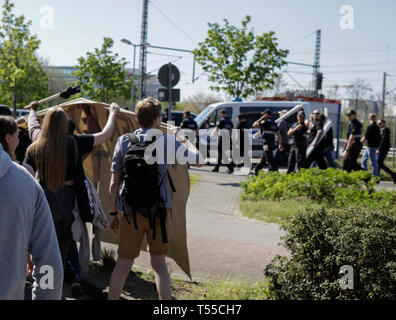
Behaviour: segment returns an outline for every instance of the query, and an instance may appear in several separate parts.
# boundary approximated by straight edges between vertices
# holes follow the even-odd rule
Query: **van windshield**
[[[207,116],[211,113],[214,108],[215,107],[211,105],[211,106],[206,107],[195,119],[199,127],[205,120],[206,120]]]

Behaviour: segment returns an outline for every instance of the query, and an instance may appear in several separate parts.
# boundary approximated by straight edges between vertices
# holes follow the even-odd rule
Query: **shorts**
[[[156,220],[156,239],[153,241],[153,231],[149,225],[149,219],[138,213],[136,213],[136,217],[138,229],[134,226],[132,214],[127,214],[127,217],[130,223],[130,225],[126,219],[124,214],[121,214],[119,230],[120,231],[119,240],[118,256],[123,259],[127,259],[129,260],[137,258],[139,256],[145,234],[147,239],[149,253],[152,255],[165,256],[169,249],[170,237],[169,219],[170,209],[166,209],[166,228],[168,243],[163,243],[161,230],[160,219],[158,216]]]

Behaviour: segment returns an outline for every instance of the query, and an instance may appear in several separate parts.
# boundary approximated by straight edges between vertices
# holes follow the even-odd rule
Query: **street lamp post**
[[[135,87],[134,83],[135,73],[136,53],[136,47],[141,45],[138,45],[132,43],[132,42],[126,39],[122,39],[121,42],[123,42],[125,44],[130,45],[134,47],[133,63],[132,80],[132,85],[131,96],[132,104],[131,111],[134,112],[135,112]]]

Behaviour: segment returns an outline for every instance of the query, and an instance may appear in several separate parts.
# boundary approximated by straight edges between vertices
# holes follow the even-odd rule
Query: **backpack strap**
[[[136,135],[133,133],[129,133],[128,136],[129,140],[132,145],[138,144],[140,142]]]

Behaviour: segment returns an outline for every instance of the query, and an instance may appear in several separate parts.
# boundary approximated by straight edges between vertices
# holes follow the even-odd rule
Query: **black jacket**
[[[382,154],[387,154],[390,148],[390,135],[391,133],[389,128],[385,127],[381,131],[381,139],[379,147],[379,152]]]
[[[380,130],[378,126],[375,122],[372,122],[368,127],[366,131],[365,137],[367,141],[367,146],[371,148],[378,148],[380,144],[381,140],[381,135]]]

